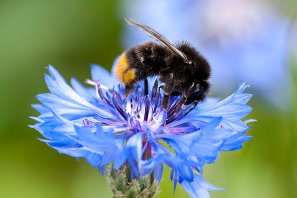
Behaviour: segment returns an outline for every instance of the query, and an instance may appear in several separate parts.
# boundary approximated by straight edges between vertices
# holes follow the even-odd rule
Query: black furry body
[[[185,54],[189,62],[186,62],[166,46],[155,42],[147,42],[140,45],[130,48],[124,52],[127,58],[129,69],[134,69],[135,73],[135,79],[128,84],[126,84],[126,94],[132,91],[136,83],[150,76],[159,76],[160,81],[164,83],[163,89],[165,94],[163,102],[163,107],[166,108],[168,104],[169,95],[182,95],[184,99],[183,104],[190,104],[196,102],[202,101],[205,97],[209,89],[209,85],[208,81],[211,71],[210,67],[206,59],[202,56],[192,47],[186,43],[181,43],[176,46],[176,48]]]

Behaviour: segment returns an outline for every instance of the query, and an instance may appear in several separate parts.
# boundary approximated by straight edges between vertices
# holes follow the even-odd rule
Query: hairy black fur
[[[150,76],[159,76],[160,81],[164,83],[165,86],[163,88],[165,95],[183,95],[185,104],[202,101],[205,97],[209,89],[209,85],[208,80],[210,76],[211,69],[207,61],[203,56],[187,43],[184,42],[177,45],[177,49],[185,54],[189,62],[186,62],[180,57],[166,46],[155,42],[147,42],[126,50],[125,54],[126,54],[128,62],[130,68],[135,70],[136,74],[136,78],[130,83],[126,85],[126,93],[132,91],[136,83]],[[163,103],[163,107],[166,108],[168,104],[168,100]]]

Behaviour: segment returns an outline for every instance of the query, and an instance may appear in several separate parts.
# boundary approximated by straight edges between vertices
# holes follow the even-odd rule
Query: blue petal
[[[236,133],[228,138],[224,143],[221,149],[221,150],[226,151],[231,151],[241,149],[243,143],[251,139],[253,137],[249,136],[244,136],[248,129],[245,130],[241,132]]]
[[[178,169],[180,173],[181,177],[182,177],[186,180],[189,181],[193,181],[194,177],[193,171],[191,167],[184,164],[181,164]]]
[[[95,98],[96,96],[95,92],[96,93],[94,88],[87,88],[82,85],[77,79],[73,78],[71,80],[71,84],[73,88],[78,94],[79,95],[85,99],[89,101]]]
[[[49,65],[48,68],[49,74],[50,72],[51,77],[53,77],[53,80],[59,82],[63,84],[66,84],[66,82],[62,76],[60,74],[53,66]]]
[[[100,162],[101,164],[102,159],[102,155],[96,153],[90,152],[89,151],[87,156],[85,153],[84,158],[86,158],[87,162],[93,166],[95,167],[99,166]]]
[[[45,75],[45,80],[47,85],[49,89],[53,94],[41,94],[45,96],[42,100],[49,102],[48,104],[62,103],[62,106],[66,107],[70,106],[70,110],[72,106],[80,106],[80,107],[85,109],[89,109],[96,113],[100,116],[105,117],[112,117],[112,115],[105,111],[90,103],[81,97],[68,85],[66,83],[59,73],[52,67],[49,68],[49,69],[51,76],[47,75]],[[66,106],[63,105],[66,104]]]
[[[165,163],[170,166],[173,167],[174,161],[174,157],[173,155],[167,148],[160,144],[156,142],[151,142],[152,152],[154,154],[152,157],[145,161],[141,161],[140,164],[141,170],[143,174],[144,175],[149,174],[152,172],[157,175],[159,176],[162,174],[163,170],[158,170],[159,167],[163,167],[163,165],[161,164]]]
[[[129,138],[126,144],[125,148],[125,152],[129,161],[131,166],[134,167],[134,173],[137,174],[138,174],[138,171],[136,171],[136,167],[133,166],[135,166],[134,164],[136,161],[138,165],[137,169],[139,170],[140,163],[142,158],[142,143],[143,133],[137,133],[135,134]]]
[[[111,150],[115,148],[115,138],[112,132],[110,131],[105,132],[100,126],[96,127],[94,132],[92,132],[94,128],[89,127],[85,127],[75,126],[75,130],[79,139],[78,142],[93,151],[99,153],[103,153],[109,150]]]
[[[94,81],[98,81],[101,84],[110,88],[111,88],[115,85],[119,83],[117,81],[111,74],[111,73],[102,67],[98,65],[94,64],[92,64],[91,67],[91,72],[92,78]]]
[[[154,172],[154,179],[159,182],[161,181],[163,173],[163,168],[164,170],[163,164],[159,164],[161,165],[156,166]]]
[[[120,169],[122,165],[126,162],[127,159],[125,154],[122,150],[122,152],[118,152],[117,155],[118,156],[114,158],[114,163],[113,165],[116,170]]]
[[[189,193],[192,198],[209,198],[210,196],[208,191],[215,190],[225,190],[221,188],[218,188],[207,182],[200,176],[195,174],[194,179],[191,183],[191,181],[183,180],[181,184],[182,187]]]

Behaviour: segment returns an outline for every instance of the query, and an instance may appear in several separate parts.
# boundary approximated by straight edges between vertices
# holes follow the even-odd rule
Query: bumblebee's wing
[[[162,35],[150,27],[140,23],[135,20],[127,18],[125,18],[126,22],[130,25],[136,26],[137,27],[142,30],[147,34],[154,39],[156,39],[165,45],[186,62],[188,62],[188,60],[185,54],[179,50],[178,50],[176,46],[174,45],[167,39]]]

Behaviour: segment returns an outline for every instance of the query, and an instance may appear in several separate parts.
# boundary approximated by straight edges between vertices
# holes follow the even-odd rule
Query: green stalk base
[[[109,166],[107,170],[107,181],[114,195],[113,197],[116,198],[151,198],[157,193],[159,185],[159,183],[154,179],[153,174],[151,174],[141,177],[138,179],[131,179],[130,176],[130,170],[129,166],[125,165],[124,167],[119,170],[114,170],[116,169],[110,168],[113,166]]]

